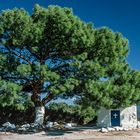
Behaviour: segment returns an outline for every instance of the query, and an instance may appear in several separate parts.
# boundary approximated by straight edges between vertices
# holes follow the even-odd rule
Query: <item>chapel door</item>
[[[120,126],[120,110],[111,110],[111,126]]]

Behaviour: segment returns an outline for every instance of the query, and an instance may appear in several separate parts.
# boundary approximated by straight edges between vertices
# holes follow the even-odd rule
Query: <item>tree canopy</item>
[[[93,35],[93,30],[90,26],[83,22],[76,16],[74,16],[72,10],[67,8],[62,8],[58,6],[49,6],[48,9],[40,7],[39,5],[35,5],[32,15],[30,15],[23,9],[18,9],[6,10],[1,13],[0,18],[0,33],[1,55],[1,80],[4,80],[6,82],[12,82],[20,86],[22,86],[21,91],[25,93],[28,92],[32,93],[32,100],[36,106],[39,106],[46,103],[55,96],[61,92],[53,86],[59,83],[67,85],[67,88],[72,88],[69,86],[75,84],[75,80],[70,78],[62,80],[63,75],[58,71],[59,67],[63,67],[70,59],[70,57],[81,52],[89,47],[94,42]],[[42,102],[39,95],[43,92],[49,92],[46,98],[44,98]],[[50,83],[49,87],[45,87],[47,81]]]
[[[137,71],[132,69],[128,64],[126,58],[128,54],[129,49],[128,44],[128,40],[121,35],[120,33],[116,33],[107,28],[103,28],[99,29],[95,29],[95,40],[91,48],[86,52],[85,53],[84,51],[85,57],[82,56],[77,59],[76,57],[75,66],[79,69],[75,72],[75,76],[81,81],[79,85],[75,88],[75,91],[78,92],[79,96],[81,96],[79,103],[84,106],[91,106],[97,110],[102,107],[111,108],[115,108],[126,107],[135,104],[139,103],[139,98],[140,94],[139,91],[140,73]]]

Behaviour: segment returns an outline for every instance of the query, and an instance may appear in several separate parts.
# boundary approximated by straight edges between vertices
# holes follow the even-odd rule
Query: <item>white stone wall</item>
[[[131,128],[136,127],[137,127],[137,106],[133,105],[133,106],[123,109],[121,109],[120,115],[121,119],[120,117],[121,122],[121,126],[126,127],[133,127]]]
[[[120,108],[119,111],[120,109],[120,126],[125,127],[133,127],[131,128],[137,127],[137,108],[134,104],[133,106],[125,108]],[[111,109],[109,109],[101,108],[98,113],[97,115],[98,117],[97,122],[97,126],[102,127],[111,127]],[[118,109],[114,109],[117,110],[118,110]]]

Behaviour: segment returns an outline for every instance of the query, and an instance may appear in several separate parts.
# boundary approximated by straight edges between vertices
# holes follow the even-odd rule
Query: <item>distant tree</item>
[[[67,8],[62,8],[58,6],[49,6],[47,9],[39,6],[40,5],[35,5],[34,9],[32,14],[30,15],[23,9],[16,9],[2,11],[0,15],[0,81],[0,102],[0,106],[12,106],[19,109],[23,109],[33,104],[36,109],[36,114],[35,123],[43,124],[44,115],[44,108],[45,104],[67,91],[72,91],[75,86],[79,83],[75,78],[68,73],[67,69],[69,64],[72,60],[72,56],[79,54],[89,48],[93,44],[94,40],[94,31],[90,25],[83,22],[76,16],[74,16],[72,10]],[[44,93],[48,93],[45,96],[42,100],[41,96]],[[28,96],[31,95],[31,98]],[[39,114],[42,112],[42,115]]]

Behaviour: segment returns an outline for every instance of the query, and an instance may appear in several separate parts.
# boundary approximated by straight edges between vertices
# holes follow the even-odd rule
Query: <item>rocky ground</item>
[[[132,128],[112,127],[104,128],[88,127],[76,126],[76,124],[67,123],[62,125],[61,123],[61,125],[56,122],[49,122],[45,125],[43,126],[39,126],[35,124],[25,124],[20,126],[12,124],[8,122],[7,122],[0,126],[0,140],[45,140],[70,140],[140,140],[140,128]]]
[[[29,134],[22,134],[7,132],[0,132],[0,140],[62,140],[60,139],[65,140],[140,140],[140,129],[133,130],[129,131],[117,131],[105,133],[98,132],[93,129],[86,129],[88,130],[71,131],[44,131],[36,133]]]

